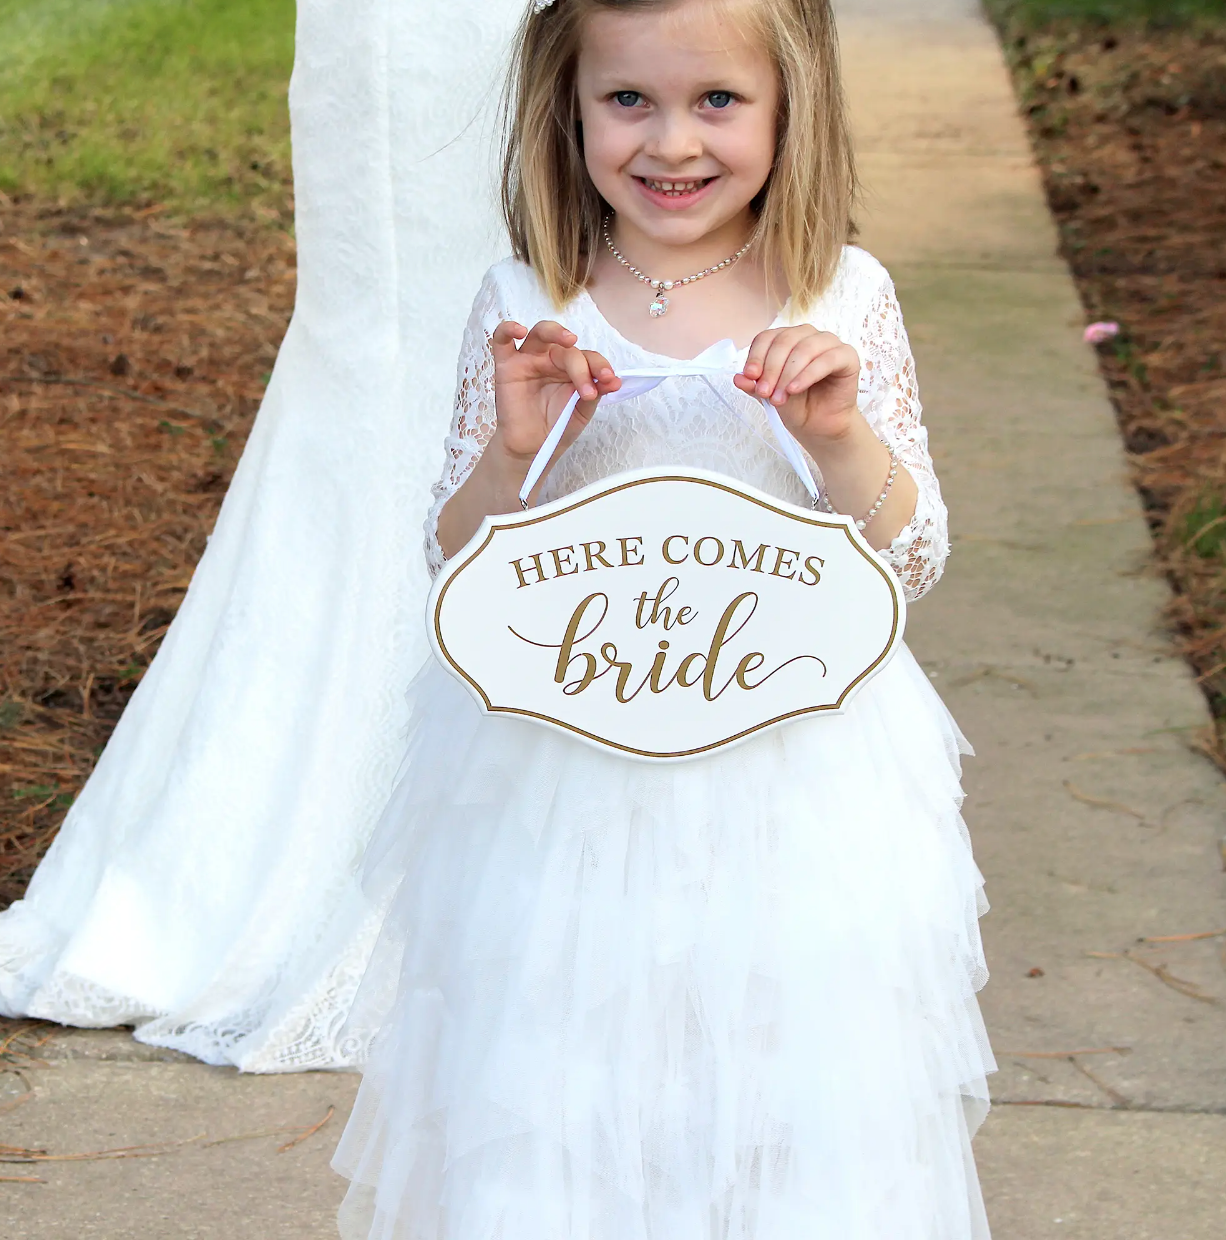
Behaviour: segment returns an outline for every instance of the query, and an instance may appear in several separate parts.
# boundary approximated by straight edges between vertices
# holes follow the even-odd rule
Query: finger
[[[751,345],[742,373],[751,380],[756,380],[761,376],[763,363],[767,353],[777,336],[781,334],[783,329],[770,329],[757,335]]]
[[[790,398],[808,391],[834,373],[836,368],[833,364],[829,353],[825,353],[814,359],[787,385],[787,393],[781,401],[773,398],[773,402],[782,405]]]
[[[614,369],[603,355],[593,350],[583,350],[584,354],[588,361],[590,371],[594,379],[598,380],[611,378],[615,377]]]
[[[733,383],[739,390],[751,396],[757,397],[757,388],[756,381],[752,378],[748,377],[744,372],[733,376]]]
[[[600,354],[594,351],[584,351],[592,375],[599,395],[603,397],[619,390],[622,384],[610,363]],[[594,408],[586,412],[594,412]]]
[[[763,360],[761,373],[757,385],[757,393],[764,398],[769,398],[778,386],[779,378],[790,355],[799,342],[810,337],[810,332],[803,329],[788,329],[779,333],[771,343]]]
[[[833,363],[831,373],[847,377],[859,377],[862,367],[862,360],[858,351],[852,346],[839,341],[831,351]]]
[[[619,390],[622,384],[607,359],[601,353],[585,349],[582,353],[587,362],[589,372],[592,376],[596,393],[596,399],[588,398],[585,390],[581,394],[583,398],[576,409],[575,424],[571,431],[576,436],[594,415],[599,404],[599,399]]]
[[[592,375],[587,356],[581,350],[555,346],[550,349],[549,356],[550,361],[559,371],[563,373],[584,401],[595,401],[599,395],[595,381]]]
[[[537,353],[544,353],[555,347],[568,349],[573,347],[577,339],[574,333],[556,321],[544,320],[536,324],[526,336],[522,348]]]
[[[516,342],[524,339],[529,334],[528,329],[518,322],[508,320],[499,323],[491,337],[491,352],[496,363],[515,355],[517,351]]]
[[[813,364],[820,364],[820,373],[817,379],[807,378],[803,372],[780,385],[785,388],[788,395],[796,395],[828,377],[837,376],[849,378],[858,378],[861,367],[861,362],[858,352],[850,346],[838,341],[834,347],[824,351],[813,359]]]
[[[795,380],[821,358],[828,357],[831,352],[820,339],[815,337],[801,342],[795,346],[785,362],[770,400],[777,405],[781,405],[792,395],[806,388],[796,388]]]

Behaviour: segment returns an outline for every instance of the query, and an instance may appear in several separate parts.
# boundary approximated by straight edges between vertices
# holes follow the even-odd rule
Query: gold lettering
[[[607,665],[606,670],[617,669],[617,680],[615,690],[615,697],[620,704],[627,704],[635,699],[649,681],[650,673],[633,693],[626,694],[629,678],[634,669],[632,663],[619,660],[616,644],[609,642],[600,648]]]
[[[689,540],[688,536],[674,535],[667,538],[664,543],[662,549],[662,555],[666,562],[673,565],[684,563],[688,557],[688,550],[680,559],[675,559],[670,552],[670,545],[675,541],[680,541],[688,547]]]
[[[596,592],[584,599],[575,609],[569,622],[559,652],[555,670],[555,683],[564,685],[563,692],[571,696],[585,691],[597,676],[597,661],[594,655],[585,652],[574,653],[574,646],[592,635],[603,621],[608,612],[609,604],[608,596]],[[598,599],[604,604],[600,616],[588,631],[580,637],[579,630],[587,610]],[[571,666],[576,660],[580,661],[585,669],[578,680],[567,682]]]
[[[636,609],[635,620],[636,628],[641,629],[645,628],[651,622],[650,618],[643,615],[648,602],[648,596],[645,590],[636,600]]]
[[[605,558],[606,544],[602,541],[593,541],[582,544],[585,555],[587,571],[594,571],[595,567],[594,561],[598,561],[604,568],[614,568],[613,564]],[[593,552],[593,548],[599,549]]]
[[[793,566],[800,553],[783,548],[777,548],[775,564],[770,574],[785,580],[791,580],[797,575]],[[785,566],[792,570],[786,574],[780,571],[785,565],[785,557],[791,557]]]
[[[757,684],[749,684],[745,678],[751,673],[759,669],[766,662],[763,654],[755,652],[745,656],[738,665],[734,675],[734,681],[741,689],[750,690],[757,688],[761,682]]]
[[[569,557],[574,554],[573,545],[554,549],[549,552],[555,565],[556,575],[560,577],[579,574],[580,570],[578,565],[572,563]]]
[[[697,563],[705,567],[715,566],[723,560],[725,548],[722,541],[714,536],[706,536],[699,540],[694,549],[694,558]],[[702,559],[702,549],[704,545],[713,542],[718,549],[713,559],[707,560]]]
[[[722,684],[717,683],[721,659],[726,653],[733,659],[728,647],[751,623],[760,601],[756,593],[746,590],[731,601],[722,614],[706,651],[688,653],[681,658],[674,676],[668,677],[671,641],[661,638],[647,673],[631,691],[631,680],[636,674],[636,662],[622,657],[614,641],[604,641],[597,655],[577,648],[595,635],[610,613],[609,595],[595,591],[574,608],[561,643],[535,641],[511,629],[515,636],[530,645],[557,651],[554,680],[568,697],[581,694],[609,673],[614,673],[614,698],[620,704],[630,704],[648,687],[653,695],[663,694],[675,685],[685,690],[701,685],[703,696],[709,703],[718,700],[734,685],[745,691],[754,691],[795,663],[814,662],[821,668],[821,676],[827,675],[827,667],[817,655],[795,655],[767,673],[762,671],[767,665],[767,655],[755,650],[738,657],[734,670]],[[690,623],[698,614],[688,607],[679,608],[674,619],[665,602],[680,586],[677,578],[669,578],[659,587],[654,598],[644,590],[638,600],[637,626],[641,629],[661,621],[666,627]],[[820,557],[810,557],[805,570],[816,579],[820,579]],[[800,554],[782,549],[781,556]]]
[[[541,553],[529,557],[533,565],[527,571],[535,571],[537,575],[537,582],[531,582],[527,579],[523,565],[525,561],[521,558],[510,563],[515,570],[520,583],[518,588],[524,588],[532,584],[536,584],[546,580],[546,574],[542,562]]]
[[[728,567],[750,569],[750,558],[742,541],[738,539],[733,541],[733,551]],[[754,553],[752,572],[763,573],[763,560],[768,549],[768,545],[759,545]]]
[[[806,586],[814,586],[821,581],[821,573],[820,569],[824,567],[824,560],[815,556],[808,556],[805,561],[805,567],[799,578],[799,583]],[[805,573],[812,574],[812,580],[805,580]],[[814,567],[815,563],[819,567]]]
[[[724,646],[742,631],[752,618],[756,610],[758,602],[758,594],[747,592],[738,596],[729,604],[716,627],[707,656],[707,664],[703,679],[703,696],[709,701],[714,701],[727,689],[730,681],[717,691],[713,689],[718,660]],[[750,602],[749,611],[735,628],[732,627],[738,611],[746,600]]]
[[[670,631],[678,624],[689,624],[698,614],[690,607],[682,607],[675,618],[672,608],[665,605],[681,586],[677,577],[670,577],[661,584],[654,597],[648,595],[646,591],[637,598],[636,625],[639,629],[655,624],[662,623],[666,630]],[[645,611],[650,602],[650,612]]]
[[[654,659],[648,679],[652,693],[660,694],[670,687],[672,682],[661,684],[661,679],[663,675],[668,651],[671,643],[665,639],[658,642],[658,652]]]
[[[621,567],[641,566],[644,562],[641,552],[641,545],[643,540],[641,536],[618,539],[621,549]]]
[[[699,683],[703,678],[707,664],[707,656],[698,652],[690,654],[683,659],[679,667],[676,677],[677,684],[687,689]],[[700,661],[703,670],[691,676],[691,670]]]

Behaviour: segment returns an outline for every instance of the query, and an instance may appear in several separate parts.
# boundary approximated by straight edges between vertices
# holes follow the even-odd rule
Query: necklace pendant
[[[670,299],[662,293],[657,293],[656,297],[652,301],[649,306],[649,313],[651,317],[656,318],[662,317],[668,312],[670,305]]]

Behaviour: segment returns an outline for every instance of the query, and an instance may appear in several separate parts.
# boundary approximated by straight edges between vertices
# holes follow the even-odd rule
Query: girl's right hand
[[[495,370],[496,431],[490,444],[525,473],[576,390],[581,399],[560,444],[558,456],[574,442],[593,417],[600,398],[618,390],[621,384],[607,360],[598,353],[577,348],[577,336],[555,321],[542,321],[530,330],[515,321],[504,321],[492,335],[492,352]]]

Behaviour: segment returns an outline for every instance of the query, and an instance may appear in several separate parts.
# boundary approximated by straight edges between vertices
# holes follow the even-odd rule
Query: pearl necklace
[[[671,303],[665,293],[694,283],[708,276],[733,265],[745,255],[753,244],[753,239],[735,254],[715,265],[693,275],[677,280],[661,280],[650,277],[632,265],[613,244],[607,221],[603,229],[603,235],[606,246],[615,259],[639,281],[648,285],[654,290],[655,296],[647,310],[653,318],[661,317],[667,313]]]

